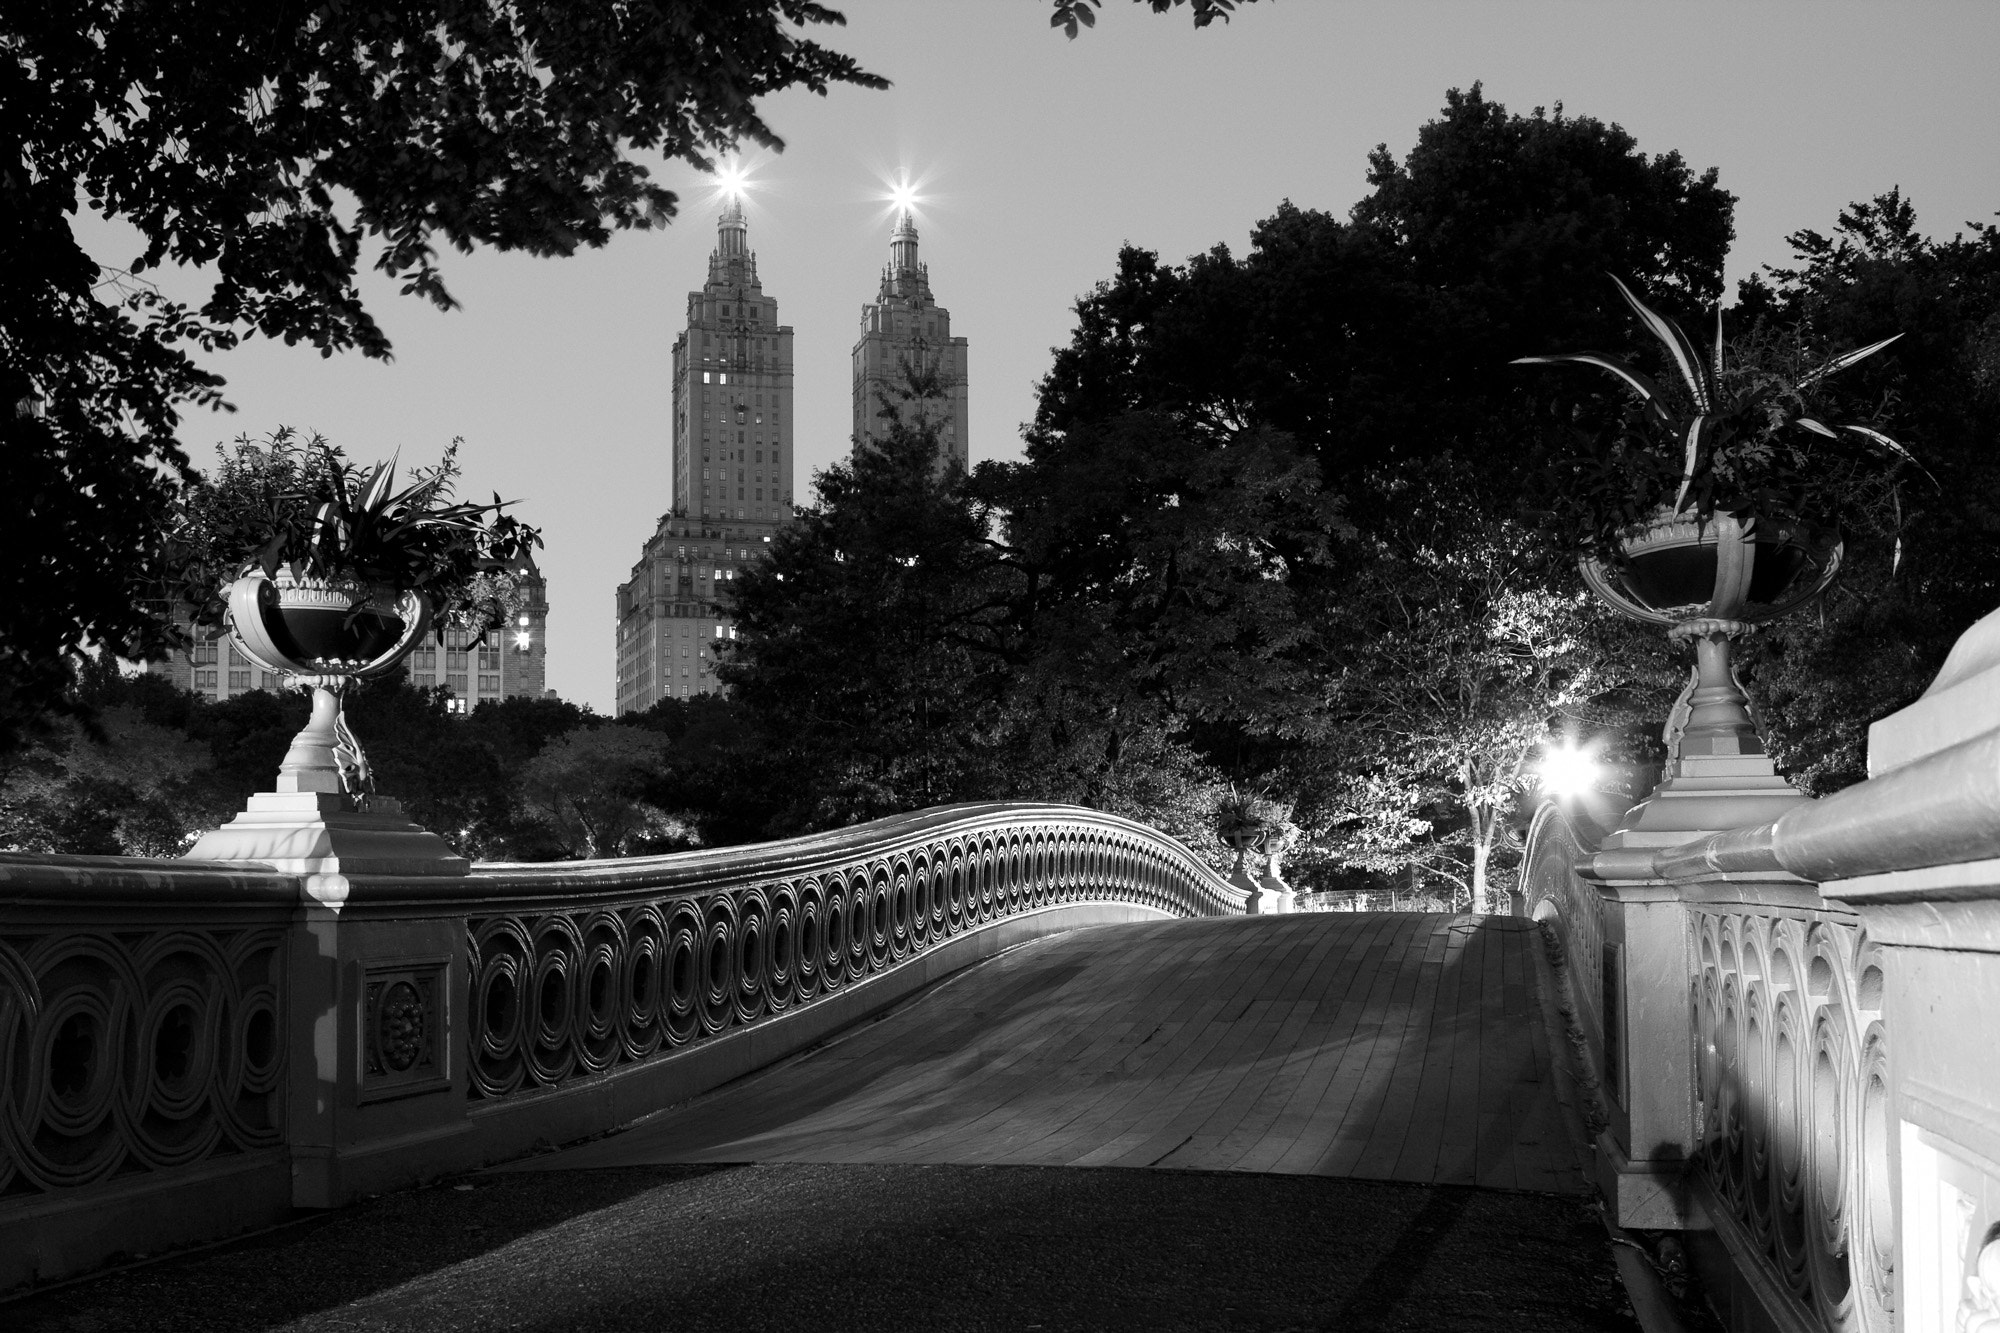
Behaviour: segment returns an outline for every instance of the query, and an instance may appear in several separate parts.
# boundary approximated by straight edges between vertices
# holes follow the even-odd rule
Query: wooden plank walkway
[[[1327,1175],[1583,1194],[1573,1130],[1556,1100],[1536,988],[1536,938],[1528,922],[1504,917],[1331,913],[1101,926],[1036,941],[971,968],[820,1046],[610,1138],[519,1165],[532,1170],[694,1162],[791,1162],[1104,1165]]]

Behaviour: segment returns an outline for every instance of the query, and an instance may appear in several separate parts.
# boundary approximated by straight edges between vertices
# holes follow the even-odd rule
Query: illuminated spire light
[[[732,158],[721,162],[716,171],[716,186],[719,193],[724,199],[740,203],[746,197],[750,184],[748,173],[740,159]]]

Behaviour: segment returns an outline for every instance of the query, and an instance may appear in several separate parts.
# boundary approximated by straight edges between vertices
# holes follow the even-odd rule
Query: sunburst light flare
[[[1602,777],[1601,768],[1591,747],[1561,742],[1548,745],[1544,750],[1538,769],[1541,788],[1556,799],[1580,797],[1595,790]]]

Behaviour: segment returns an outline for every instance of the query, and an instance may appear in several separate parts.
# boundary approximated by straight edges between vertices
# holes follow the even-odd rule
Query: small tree
[[[570,731],[553,741],[522,770],[520,798],[529,815],[544,825],[574,858],[624,856],[642,841],[687,841],[687,826],[643,799],[647,786],[661,779],[668,765],[669,744],[661,735],[636,728],[603,726]]]

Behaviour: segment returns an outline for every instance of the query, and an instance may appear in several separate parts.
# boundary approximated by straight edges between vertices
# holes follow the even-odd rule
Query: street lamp
[[[1542,790],[1557,800],[1577,798],[1597,789],[1603,772],[1590,746],[1579,746],[1567,741],[1547,743],[1537,770]]]

